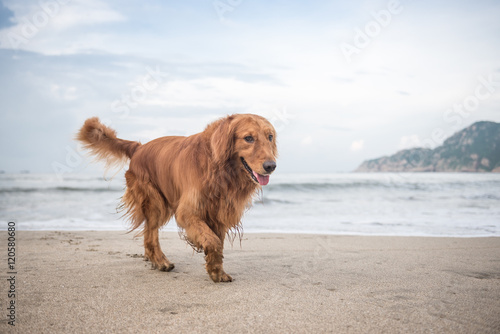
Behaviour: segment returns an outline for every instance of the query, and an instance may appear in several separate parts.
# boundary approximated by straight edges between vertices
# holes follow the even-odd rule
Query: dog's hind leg
[[[162,271],[170,271],[174,268],[174,264],[169,261],[162,251],[159,242],[159,229],[170,220],[173,214],[166,200],[156,188],[151,183],[138,180],[132,172],[127,171],[126,175],[127,185],[127,190],[123,198],[124,205],[127,211],[126,215],[130,217],[132,224],[132,230],[143,228],[141,233],[144,237],[145,259],[150,261],[153,269],[158,269]]]
[[[145,256],[151,263],[153,269],[158,269],[161,271],[170,271],[174,268],[174,264],[169,261],[161,249],[159,239],[159,229],[172,217],[172,210],[166,206],[166,203],[163,197],[152,185],[147,184],[148,195],[143,203],[142,208],[145,219],[143,234],[144,238]]]
[[[154,221],[147,220],[145,224],[144,235],[144,240],[145,256],[151,263],[153,269],[158,269],[161,271],[171,271],[175,267],[173,263],[170,262],[161,249],[159,241],[159,233],[158,231],[159,227],[154,225],[157,225]]]

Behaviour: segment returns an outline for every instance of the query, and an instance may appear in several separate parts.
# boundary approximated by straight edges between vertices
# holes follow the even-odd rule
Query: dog
[[[125,172],[126,187],[121,206],[131,224],[131,231],[138,229],[144,238],[145,259],[151,262],[153,269],[170,272],[175,266],[162,252],[159,241],[159,229],[174,216],[180,229],[188,243],[199,252],[204,251],[207,273],[214,282],[232,282],[232,277],[223,270],[223,249],[226,234],[239,228],[243,213],[251,204],[253,195],[269,182],[270,176],[276,169],[277,150],[276,131],[270,122],[263,117],[251,114],[235,114],[220,119],[208,125],[204,131],[187,137],[179,136],[166,136],[151,141],[145,144],[117,138],[115,131],[101,123],[97,117],[87,119],[75,137],[96,159],[105,161],[108,167],[129,161],[129,169]]]

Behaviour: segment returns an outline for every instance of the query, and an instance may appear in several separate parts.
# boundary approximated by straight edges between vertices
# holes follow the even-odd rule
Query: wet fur
[[[260,187],[251,177],[241,161],[242,156],[254,171],[260,174],[266,174],[262,163],[270,160],[275,161],[277,154],[275,128],[264,118],[256,115],[247,114],[229,116],[209,124],[203,132],[188,137],[172,136],[159,138],[142,145],[138,142],[116,138],[116,132],[102,124],[97,117],[88,119],[75,138],[83,143],[84,147],[99,159],[103,159],[110,166],[130,159],[129,169],[125,175],[127,188],[122,199],[122,206],[131,224],[131,230],[140,230],[144,238],[145,258],[151,262],[154,268],[164,271],[170,271],[175,267],[162,252],[158,238],[158,230],[174,216],[185,237],[186,241],[196,249],[205,253],[207,273],[214,282],[227,282],[233,279],[223,271],[223,251],[225,235],[232,229],[238,229],[244,210],[251,205],[252,197]],[[251,145],[243,139],[250,134],[256,139]],[[274,139],[270,141],[268,135],[273,135]]]

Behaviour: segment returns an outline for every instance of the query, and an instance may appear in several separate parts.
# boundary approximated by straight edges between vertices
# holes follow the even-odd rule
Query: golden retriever
[[[142,227],[141,233],[144,237],[145,259],[151,261],[153,267],[162,271],[171,271],[174,267],[161,250],[158,236],[160,228],[174,216],[187,241],[197,250],[205,253],[206,269],[213,282],[230,282],[233,278],[223,270],[223,252],[225,236],[231,229],[238,228],[244,211],[251,203],[252,197],[260,187],[268,184],[270,175],[276,168],[277,149],[275,129],[268,120],[260,116],[251,114],[236,114],[218,120],[208,125],[203,132],[186,137],[178,136],[161,137],[144,144],[117,138],[114,130],[102,124],[97,117],[87,119],[75,138],[92,154],[106,162],[108,166],[130,159],[129,170],[125,173],[126,190],[122,200],[122,206],[131,222],[131,231]]]

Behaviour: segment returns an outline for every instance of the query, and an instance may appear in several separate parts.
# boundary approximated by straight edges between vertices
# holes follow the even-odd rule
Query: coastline
[[[2,311],[0,332],[51,333],[143,332],[148,333],[177,332],[181,333],[230,331],[240,333],[289,332],[293,333],[320,332],[348,333],[363,332],[379,333],[422,332],[465,333],[472,332],[495,333],[500,331],[500,237],[475,238],[350,236],[302,234],[245,234],[241,243],[237,240],[225,249],[225,270],[236,280],[231,283],[213,284],[205,272],[203,256],[195,253],[173,232],[160,232],[160,242],[167,256],[176,266],[173,272],[165,273],[149,269],[149,263],[142,261],[142,239],[125,232],[105,231],[17,231],[17,294],[16,327],[9,326]],[[7,260],[4,254],[1,275],[4,282]],[[3,301],[9,287],[4,283],[0,288]],[[0,232],[1,240],[7,240],[6,232]]]

